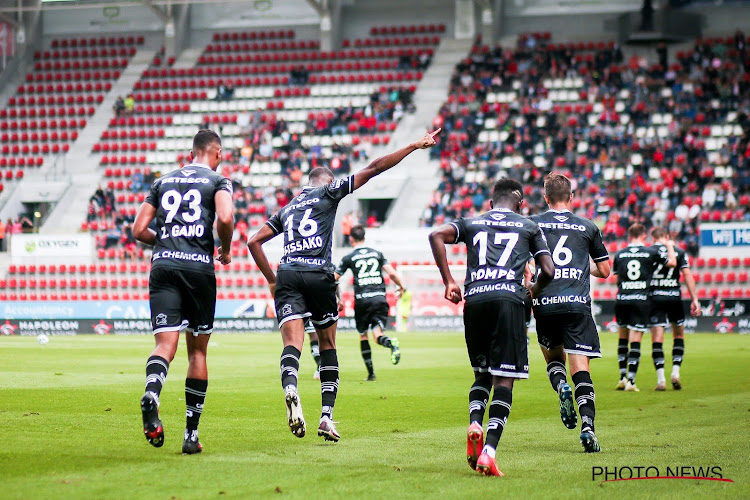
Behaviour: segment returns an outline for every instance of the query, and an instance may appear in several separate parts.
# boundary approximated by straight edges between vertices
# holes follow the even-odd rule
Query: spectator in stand
[[[380,224],[377,218],[376,212],[372,211],[366,221],[366,224],[368,228],[378,227]]]
[[[114,102],[113,109],[114,111],[116,116],[118,117],[124,114],[126,108],[124,100],[122,96],[118,96],[115,103]]]
[[[127,94],[129,95],[125,98],[124,103],[125,108],[124,110],[127,115],[131,115],[134,113],[135,109],[135,100],[132,94]]]
[[[1,218],[0,221],[0,252],[5,252],[6,250],[6,224],[2,222]]]
[[[356,224],[352,211],[344,215],[342,219],[341,226],[341,231],[343,236],[342,241],[344,247],[350,247],[351,245],[349,238],[352,227]]]

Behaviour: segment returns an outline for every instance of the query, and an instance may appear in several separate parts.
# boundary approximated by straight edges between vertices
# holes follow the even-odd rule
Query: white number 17
[[[505,246],[498,260],[496,265],[503,268],[508,262],[513,251],[518,241],[519,237],[519,233],[496,233],[494,237],[494,245],[500,245],[504,241],[508,242]],[[474,246],[479,245],[478,258],[480,266],[487,264],[488,234],[486,231],[481,231],[475,235],[472,242]]]

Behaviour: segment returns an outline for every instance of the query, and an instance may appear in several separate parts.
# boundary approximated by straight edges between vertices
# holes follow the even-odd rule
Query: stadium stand
[[[33,69],[25,77],[25,81],[8,100],[7,107],[0,109],[0,139],[2,155],[0,159],[0,171],[5,182],[23,177],[25,169],[43,166],[46,157],[66,153],[96,109],[137,50],[137,46],[143,44],[143,37],[125,37],[57,38],[51,40],[48,48],[34,53]]]
[[[423,217],[423,224],[429,226],[457,216],[469,215],[487,206],[489,182],[501,174],[527,182],[527,211],[534,214],[545,207],[540,191],[530,186],[541,185],[544,174],[555,168],[575,178],[576,187],[575,209],[600,223],[608,241],[622,243],[626,227],[635,220],[667,225],[674,236],[687,241],[688,251],[696,255],[697,243],[692,246],[698,221],[745,221],[749,219],[750,173],[747,117],[738,112],[739,103],[745,101],[750,93],[747,53],[736,48],[736,37],[697,40],[693,50],[679,52],[667,69],[634,56],[625,62],[619,47],[613,42],[548,43],[545,35],[521,36],[515,50],[474,45],[471,55],[456,66],[450,95],[434,125],[442,125],[450,133],[435,154],[439,155],[442,181]]]

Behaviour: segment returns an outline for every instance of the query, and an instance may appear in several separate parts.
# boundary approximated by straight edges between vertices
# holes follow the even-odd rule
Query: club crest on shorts
[[[155,318],[155,325],[158,326],[165,326],[167,323],[167,315],[163,313],[159,313]]]
[[[291,304],[285,304],[281,309],[281,315],[283,316],[287,316],[291,314],[292,314],[292,308]]]

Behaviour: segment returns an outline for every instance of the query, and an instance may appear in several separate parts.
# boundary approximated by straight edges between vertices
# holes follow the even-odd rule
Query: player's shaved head
[[[523,201],[523,187],[518,181],[506,178],[498,180],[494,185],[492,198],[494,206],[505,204],[509,204],[513,206]]]
[[[360,225],[356,225],[351,228],[350,237],[357,242],[361,242],[365,240],[365,230],[364,226]]]
[[[654,227],[651,231],[651,237],[655,240],[660,240],[668,237],[668,233],[666,229],[662,227],[658,226]]]
[[[642,238],[646,235],[646,229],[642,224],[638,223],[633,223],[628,229],[628,236],[630,240],[634,240]]]
[[[335,179],[333,172],[329,168],[325,167],[316,167],[310,171],[309,176],[309,184],[313,186],[320,186],[328,184]]]
[[[196,156],[207,152],[211,146],[215,146],[221,149],[221,139],[217,133],[207,129],[201,129],[194,137],[192,149]]]
[[[570,200],[572,193],[572,186],[570,180],[564,175],[557,173],[550,173],[545,177],[544,184],[544,189],[548,202],[552,205],[560,203],[566,203]]]

